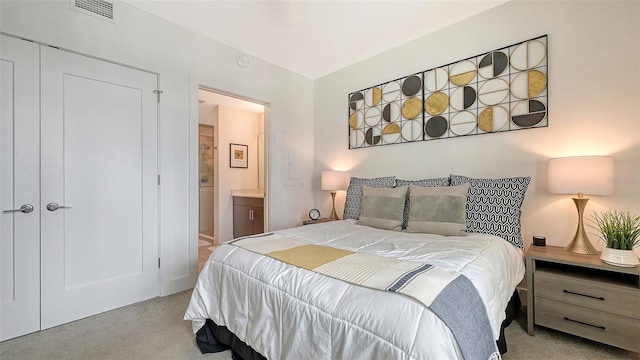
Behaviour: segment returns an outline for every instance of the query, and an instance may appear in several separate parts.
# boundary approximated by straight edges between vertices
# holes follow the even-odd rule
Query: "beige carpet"
[[[195,344],[190,322],[182,320],[190,295],[190,290],[162,298],[157,298],[108,312],[50,329],[0,343],[0,360],[37,360],[112,359],[143,360],[147,359],[198,360],[213,360],[232,359],[229,351],[216,354],[201,354]],[[536,327],[536,337],[530,337],[523,328],[527,325],[523,313],[506,331],[509,352],[502,357],[506,360],[525,359],[640,359],[640,354],[630,352],[540,327]]]
[[[0,360],[74,360],[78,359],[105,360],[109,359],[126,360],[222,360],[232,359],[229,350],[223,353],[202,355],[196,345],[190,322],[182,320],[192,291],[187,291],[165,297],[153,299],[97,315],[53,328],[0,343]]]

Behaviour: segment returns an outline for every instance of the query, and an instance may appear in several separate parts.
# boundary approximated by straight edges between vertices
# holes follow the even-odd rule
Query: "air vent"
[[[115,22],[114,7],[114,3],[102,0],[70,0],[71,5],[72,9],[112,22]]]

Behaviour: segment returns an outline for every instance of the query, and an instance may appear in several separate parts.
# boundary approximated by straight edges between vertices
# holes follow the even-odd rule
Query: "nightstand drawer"
[[[640,320],[611,314],[543,298],[535,297],[535,323],[579,336],[613,345],[640,353]]]
[[[640,319],[640,290],[619,285],[613,285],[601,282],[592,281],[568,275],[555,273],[551,270],[545,270],[541,269],[535,272],[534,285],[535,292],[534,296],[539,297],[543,297],[619,315]]]

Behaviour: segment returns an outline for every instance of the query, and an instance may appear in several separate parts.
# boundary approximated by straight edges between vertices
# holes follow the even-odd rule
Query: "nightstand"
[[[307,220],[303,221],[303,225],[306,225],[320,223],[328,222],[330,220],[327,218],[320,218],[316,220]]]
[[[532,245],[526,253],[527,281],[527,322],[529,335],[534,335],[534,325],[539,325],[640,353],[640,267],[630,268],[612,266],[602,262],[599,254],[593,255],[576,254],[559,247],[549,246],[541,247]]]

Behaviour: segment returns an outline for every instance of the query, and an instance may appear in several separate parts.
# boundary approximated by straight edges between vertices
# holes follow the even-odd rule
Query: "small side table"
[[[640,353],[640,268],[631,268],[612,266],[604,263],[598,254],[594,255],[577,254],[556,246],[531,246],[526,253],[527,277],[527,318],[529,335],[534,335],[534,325],[539,325]]]
[[[328,222],[330,220],[327,218],[320,218],[316,220],[307,220],[303,221],[303,225],[315,224],[320,223]]]

